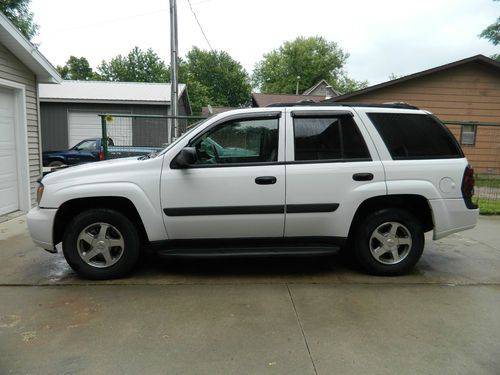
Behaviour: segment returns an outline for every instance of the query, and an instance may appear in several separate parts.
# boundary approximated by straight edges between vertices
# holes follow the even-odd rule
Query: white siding
[[[35,197],[36,181],[41,174],[40,147],[40,138],[38,124],[37,93],[37,87],[35,74],[21,62],[9,51],[0,43],[0,78],[24,85],[26,90],[26,109],[29,159],[29,170],[31,190],[31,199],[32,205],[35,201]]]

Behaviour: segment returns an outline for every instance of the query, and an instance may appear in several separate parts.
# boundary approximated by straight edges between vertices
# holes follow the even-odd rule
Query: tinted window
[[[76,146],[75,145],[75,150],[80,151],[95,151],[96,149],[96,141],[94,140],[87,140],[89,141],[84,141],[82,142]]]
[[[374,124],[388,148],[393,159],[421,159],[444,158],[462,157],[462,153],[457,143],[447,128],[430,115],[419,114],[370,113],[368,116]]]
[[[314,118],[310,117],[294,119],[294,134],[295,156],[295,161],[322,160],[364,160],[371,159],[363,139],[353,119],[347,116],[342,117]]]
[[[270,162],[277,161],[278,149],[278,119],[247,119],[227,122],[207,131],[202,137],[195,141],[193,145],[196,149],[198,157],[197,164],[214,164]]]

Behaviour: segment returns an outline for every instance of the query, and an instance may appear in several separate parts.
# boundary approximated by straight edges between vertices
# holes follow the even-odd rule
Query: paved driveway
[[[393,278],[365,276],[347,260],[340,256],[333,259],[264,259],[159,261],[151,256],[144,257],[138,270],[128,279],[95,283],[80,279],[67,266],[61,254],[52,255],[34,247],[25,231],[24,217],[0,224],[0,374],[113,374],[134,373],[157,374],[381,374],[397,373],[432,374],[498,374],[500,370],[500,218],[482,217],[477,228],[434,242],[429,239],[422,259],[412,274]]]

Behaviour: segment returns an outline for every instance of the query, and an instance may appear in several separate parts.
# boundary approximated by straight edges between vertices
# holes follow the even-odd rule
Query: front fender
[[[92,183],[67,186],[50,185],[46,186],[45,191],[40,206],[44,208],[58,208],[64,203],[76,199],[99,197],[122,197],[127,199],[132,202],[140,216],[150,241],[163,240],[167,238],[167,234],[163,222],[161,207],[157,190],[156,191],[156,196],[143,190],[140,186],[131,182],[105,182],[101,183]]]

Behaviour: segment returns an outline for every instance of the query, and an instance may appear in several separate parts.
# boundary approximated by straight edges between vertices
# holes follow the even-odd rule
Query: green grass
[[[500,200],[488,199],[484,198],[480,198],[476,200],[475,199],[475,203],[479,205],[480,213],[480,214],[487,215],[500,215]]]

